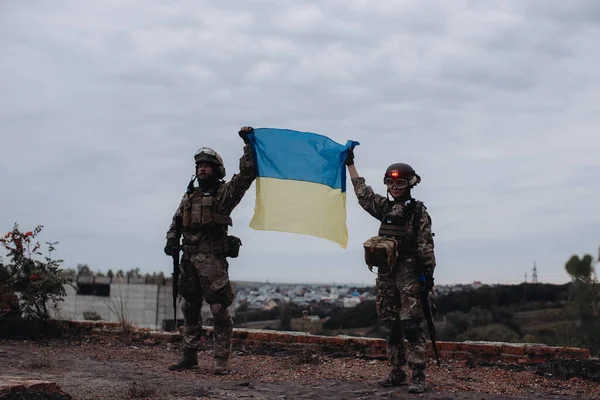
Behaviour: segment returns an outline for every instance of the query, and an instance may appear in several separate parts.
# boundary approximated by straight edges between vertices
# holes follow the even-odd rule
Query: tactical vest
[[[209,193],[204,193],[196,188],[183,203],[182,218],[182,223],[185,230],[205,230],[212,227],[218,226],[222,227],[226,232],[227,226],[232,226],[232,221],[231,216],[217,213],[217,202],[215,197]]]
[[[410,204],[406,206],[402,215],[389,214],[385,215],[381,222],[378,235],[384,237],[393,237],[398,243],[398,258],[403,259],[416,256],[416,238],[417,236],[411,227],[411,217],[414,213],[416,218],[419,213],[415,213],[415,209],[417,206],[417,202],[414,199]],[[413,221],[418,226],[420,221]]]

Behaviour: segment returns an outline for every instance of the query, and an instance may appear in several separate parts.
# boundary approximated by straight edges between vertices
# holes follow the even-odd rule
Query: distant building
[[[361,303],[360,297],[356,296],[351,296],[353,297],[347,297],[343,299],[343,306],[346,308],[351,308],[356,306]]]
[[[144,279],[135,279],[117,278],[86,276],[79,276],[74,282],[75,288],[69,285],[65,286],[66,295],[63,302],[59,302],[58,309],[54,311],[54,317],[61,319],[80,320],[101,320],[109,322],[126,322],[145,328],[170,330],[173,325],[174,312],[173,307],[172,285],[169,281],[165,284],[146,284]],[[209,306],[205,301],[201,310],[204,325],[212,325],[213,317]],[[183,324],[183,317],[179,300],[176,306],[177,317],[179,326]],[[235,316],[235,306],[231,305],[229,309],[231,315]]]

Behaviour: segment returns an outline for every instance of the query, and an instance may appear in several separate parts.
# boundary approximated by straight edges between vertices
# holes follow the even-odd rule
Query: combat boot
[[[215,375],[222,375],[229,374],[227,359],[225,358],[215,357],[213,373]]]
[[[179,363],[172,365],[168,368],[169,370],[176,371],[188,369],[193,369],[198,368],[198,359],[197,350],[189,348],[184,348],[183,353],[183,357]]]
[[[385,387],[403,386],[408,385],[407,375],[404,370],[400,369],[398,370],[392,370],[389,375],[385,378],[377,382],[380,386]]]
[[[423,369],[414,369],[413,372],[410,387],[409,385],[408,392],[411,393],[423,393],[426,387],[425,382],[425,375]]]

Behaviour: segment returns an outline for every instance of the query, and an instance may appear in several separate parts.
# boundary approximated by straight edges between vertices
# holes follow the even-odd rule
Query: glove
[[[239,132],[238,132],[240,137],[243,139],[244,143],[249,144],[250,144],[249,137],[248,139],[248,134],[253,132],[255,130],[251,127],[245,126],[241,128]]]
[[[164,249],[165,254],[169,256],[173,256],[179,252],[181,248],[177,240],[173,238],[174,239],[168,239],[166,245]]]
[[[349,166],[353,164],[354,164],[354,153],[352,148],[348,150],[347,156],[345,162],[346,165]]]

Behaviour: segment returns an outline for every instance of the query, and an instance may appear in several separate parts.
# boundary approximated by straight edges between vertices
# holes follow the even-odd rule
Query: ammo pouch
[[[363,243],[365,259],[365,261],[371,271],[373,266],[378,268],[378,275],[389,275],[395,266],[398,255],[398,243],[394,238],[379,236],[374,236]]]
[[[242,244],[241,239],[235,236],[231,235],[228,235],[225,240],[227,241],[227,250],[226,256],[230,257],[231,258],[236,258],[238,257],[240,248]]]

